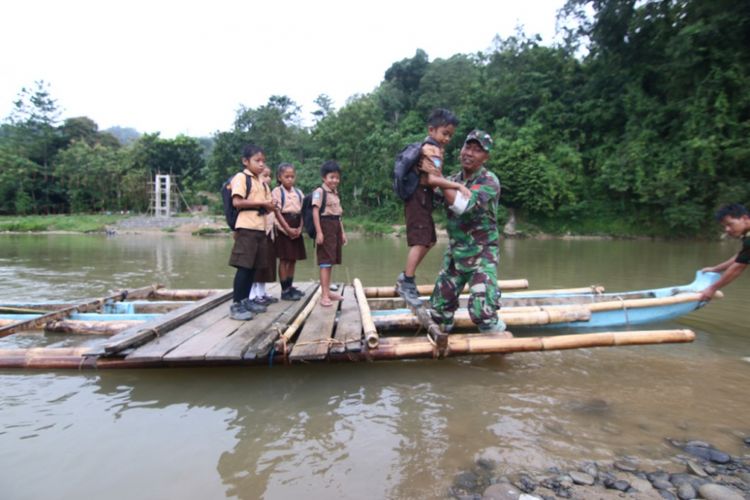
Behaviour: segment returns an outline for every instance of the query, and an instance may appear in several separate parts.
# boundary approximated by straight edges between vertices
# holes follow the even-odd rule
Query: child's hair
[[[715,219],[718,221],[722,221],[726,216],[733,218],[738,219],[744,216],[750,216],[750,213],[746,207],[742,205],[737,203],[723,205],[715,214]]]
[[[294,170],[295,168],[293,164],[286,162],[282,162],[284,163],[279,164],[277,168],[276,177],[277,184],[281,185],[281,177],[285,171],[289,170],[290,169]]]
[[[433,110],[428,119],[427,123],[429,127],[434,128],[444,126],[452,125],[457,128],[459,121],[455,114],[448,110],[443,108],[438,108]]]
[[[321,177],[325,177],[327,174],[335,172],[341,174],[341,169],[338,163],[332,160],[328,160],[322,165],[320,169]]]
[[[242,159],[248,159],[258,153],[264,153],[264,150],[260,147],[253,144],[246,144],[243,148]]]

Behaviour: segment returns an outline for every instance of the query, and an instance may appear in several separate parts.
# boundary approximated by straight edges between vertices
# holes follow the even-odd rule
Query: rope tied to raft
[[[622,296],[617,296],[616,298],[621,302],[621,306],[624,312],[626,325],[630,326],[628,310],[626,303],[626,302]]]

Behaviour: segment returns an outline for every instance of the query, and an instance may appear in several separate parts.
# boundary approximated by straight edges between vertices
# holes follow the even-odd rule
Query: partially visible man
[[[707,272],[719,272],[723,273],[720,280],[701,291],[700,301],[709,301],[717,291],[737,278],[745,269],[750,261],[750,212],[741,204],[732,204],[721,207],[716,213],[715,218],[723,227],[725,233],[731,237],[742,239],[742,246],[739,252],[726,261],[712,267],[707,267],[701,270]]]
[[[500,294],[497,283],[497,267],[499,259],[499,235],[496,218],[501,186],[497,176],[485,168],[493,142],[489,134],[480,130],[473,130],[467,136],[460,153],[461,171],[448,179],[463,184],[472,192],[469,199],[457,191],[445,193],[448,219],[447,226],[449,245],[444,256],[442,268],[437,278],[431,299],[433,317],[445,332],[452,330],[454,314],[459,305],[459,295],[468,282],[470,293],[468,307],[470,318],[481,332],[509,334],[505,330],[505,325],[498,317],[497,313]]]

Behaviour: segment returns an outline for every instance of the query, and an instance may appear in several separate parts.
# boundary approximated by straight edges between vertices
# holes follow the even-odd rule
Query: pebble
[[[684,447],[684,450],[689,453],[700,458],[721,464],[725,464],[731,461],[731,457],[730,455],[719,450],[717,450],[709,446],[701,446],[690,443]]]
[[[598,473],[598,468],[596,464],[595,463],[587,462],[589,463],[584,463],[580,470],[590,475],[595,478],[597,477]]]
[[[690,500],[696,498],[696,491],[693,487],[689,482],[685,482],[680,484],[677,488],[677,495],[680,500]]]
[[[672,493],[668,490],[658,490],[659,493],[663,499],[668,500],[677,500],[677,497]]]
[[[637,472],[637,466],[630,461],[617,461],[612,465],[619,470],[625,472]]]
[[[659,490],[668,490],[672,488],[673,487],[672,483],[667,480],[661,479],[657,479],[651,482],[651,483],[653,487]]]
[[[628,481],[622,480],[618,480],[611,484],[611,487],[607,486],[608,488],[617,490],[622,492],[626,492],[630,487],[630,483]]]
[[[652,483],[657,480],[663,481],[667,481],[668,482],[670,478],[670,474],[666,472],[662,471],[654,471],[656,472],[651,472],[646,475],[647,477]]]
[[[595,478],[585,472],[571,471],[569,475],[575,484],[588,486],[592,486],[595,482]]]
[[[688,472],[689,472],[698,476],[702,477],[706,477],[707,475],[705,471],[699,465],[692,461],[688,460],[687,463]]]
[[[630,481],[630,486],[635,490],[644,493],[653,490],[652,484],[648,481],[637,477],[633,477]]]
[[[522,492],[509,483],[497,483],[499,484],[494,484],[486,488],[483,493],[482,500],[518,500]]]
[[[745,437],[743,441],[746,446],[750,446],[750,437]]]
[[[477,475],[471,472],[463,472],[456,477],[454,481],[454,486],[464,490],[470,491],[474,489],[478,486],[479,479]]]
[[[721,485],[715,484],[704,484],[698,490],[702,498],[709,500],[744,500],[744,497],[740,494],[731,489]]]

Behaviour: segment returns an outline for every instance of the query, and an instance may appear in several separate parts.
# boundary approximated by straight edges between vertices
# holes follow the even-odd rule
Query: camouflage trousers
[[[470,266],[456,266],[456,261],[452,255],[446,254],[442,268],[437,278],[430,301],[435,313],[435,320],[440,323],[441,328],[452,328],[454,315],[459,306],[459,296],[464,287],[468,282],[470,295],[468,306],[469,315],[473,323],[484,328],[494,327],[498,322],[497,313],[500,296],[500,291],[497,285],[497,257],[484,253],[473,260]]]

